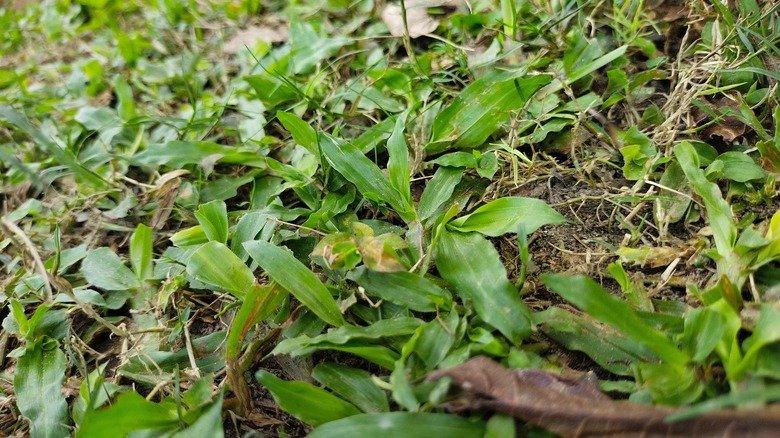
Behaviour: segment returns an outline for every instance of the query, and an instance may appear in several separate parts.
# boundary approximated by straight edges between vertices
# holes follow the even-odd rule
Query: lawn
[[[42,437],[253,437],[385,437],[724,436],[772,436],[780,426],[780,311],[780,2],[757,0],[130,0],[16,0],[0,3],[0,155],[0,435]]]

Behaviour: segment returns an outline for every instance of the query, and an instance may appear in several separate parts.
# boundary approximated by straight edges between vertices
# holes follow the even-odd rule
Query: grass
[[[426,375],[483,354],[511,368],[537,368],[569,376],[596,373],[600,388],[614,398],[684,408],[675,419],[725,407],[760,408],[777,400],[780,317],[777,313],[780,249],[777,180],[780,164],[778,8],[770,2],[739,0],[733,9],[707,1],[577,0],[487,1],[426,6],[406,0],[395,17],[376,1],[49,1],[0,7],[0,121],[0,300],[2,304],[0,432],[40,436],[200,435],[343,436],[397,434],[444,433],[450,436],[551,436],[545,430],[488,409],[459,415],[445,409],[456,394],[450,382],[425,380]]]

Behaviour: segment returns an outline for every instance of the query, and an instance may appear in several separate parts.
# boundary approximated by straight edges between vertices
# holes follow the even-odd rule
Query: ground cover
[[[780,311],[780,226],[776,182],[780,166],[780,47],[780,3],[768,1],[638,0],[412,1],[173,1],[49,0],[0,6],[0,162],[1,431],[7,435],[77,436],[454,436],[720,436],[726,429],[743,436],[762,436],[778,427]]]

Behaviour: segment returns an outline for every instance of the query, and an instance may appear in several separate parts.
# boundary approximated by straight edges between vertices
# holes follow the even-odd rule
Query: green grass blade
[[[567,77],[565,81],[568,86],[579,80],[591,74],[595,71],[603,67],[622,56],[626,51],[629,45],[623,45],[574,71]],[[560,80],[555,80],[539,92],[538,96],[543,97],[559,91],[564,87]]]
[[[13,385],[16,396],[16,405],[22,415],[27,418],[31,429],[30,434],[34,437],[48,437],[57,438],[69,435],[69,420],[68,409],[62,389],[67,368],[67,363],[65,355],[54,340],[45,338],[33,342],[26,347],[23,355],[19,357],[13,377]]]
[[[443,231],[440,236],[434,255],[440,275],[453,286],[455,291],[471,301],[478,315],[481,319],[501,332],[514,344],[518,344],[531,333],[530,311],[520,299],[517,289],[507,278],[506,271],[498,253],[491,243],[482,236],[476,233],[464,234]]]
[[[452,221],[448,224],[448,228],[464,232],[475,231],[493,237],[499,236],[509,232],[516,232],[520,223],[524,223],[527,234],[532,233],[542,226],[550,224],[558,224],[565,223],[566,219],[540,199],[515,197],[507,197],[498,199],[482,206],[470,214]]]
[[[62,148],[49,138],[40,130],[31,123],[24,115],[5,105],[0,105],[0,122],[5,122],[15,126],[28,135],[34,141],[61,164],[65,166],[72,172],[81,177],[91,185],[98,188],[106,187],[107,183],[104,179],[79,163],[77,159],[71,151]]]
[[[180,424],[175,405],[171,403],[160,404],[145,400],[142,396],[132,391],[121,395],[111,407],[95,411],[88,411],[85,415],[77,434],[77,438],[118,438],[126,436],[130,432],[150,429],[157,430],[174,428]]]
[[[81,272],[89,283],[102,289],[115,291],[132,289],[140,287],[141,284],[138,278],[110,248],[103,247],[89,251],[82,262]]]
[[[499,125],[507,120],[509,111],[522,108],[535,92],[551,81],[551,76],[541,75],[525,77],[526,71],[516,71],[512,72],[498,71],[485,76],[468,85],[434,120],[431,142],[425,147],[429,153],[440,153],[451,146],[474,148],[480,146],[495,132]]]
[[[257,371],[256,377],[259,382],[268,389],[280,407],[298,419],[313,426],[317,426],[332,421],[360,414],[360,412],[355,406],[324,390],[308,383],[299,381],[284,381],[265,371]]]
[[[243,299],[248,291],[254,284],[255,278],[251,270],[224,244],[216,241],[211,241],[198,248],[192,255],[187,265],[187,273],[200,281],[220,288],[231,293],[238,298]]]
[[[677,347],[667,336],[644,323],[630,306],[618,298],[608,293],[592,279],[582,276],[570,276],[559,274],[544,274],[540,277],[545,284],[572,304],[592,317],[617,329],[641,344],[646,346],[654,352],[663,360],[669,364],[683,368],[691,359]]]
[[[730,205],[724,200],[717,184],[709,181],[699,166],[698,156],[693,146],[686,141],[675,146],[674,153],[680,166],[696,192],[703,199],[718,253],[722,256],[726,256],[732,252],[737,238],[737,228],[733,221]]]
[[[331,166],[349,181],[366,197],[374,201],[388,203],[399,215],[404,221],[410,222],[416,218],[416,214],[412,206],[408,204],[399,191],[395,189],[386,175],[369,159],[359,150],[351,144],[337,141],[332,137],[323,133],[319,138],[322,151]]]
[[[359,408],[365,413],[390,411],[387,396],[373,381],[369,372],[361,369],[352,368],[344,365],[332,363],[321,363],[315,367],[312,373],[313,378]]]
[[[336,326],[341,326],[347,324],[336,303],[336,302],[324,284],[318,279],[316,275],[293,256],[288,250],[280,248],[270,243],[262,241],[248,241],[243,246],[250,255],[267,273],[271,279],[287,290],[319,317],[330,324]]]
[[[216,241],[224,244],[227,242],[228,228],[228,221],[226,205],[224,201],[219,200],[215,200],[202,205],[198,209],[195,213],[195,215],[204,232],[210,241]]]
[[[354,416],[331,422],[317,428],[307,436],[311,438],[333,438],[356,437],[386,438],[409,437],[483,438],[485,431],[485,423],[449,414],[393,412],[378,414],[365,414]]]
[[[444,166],[440,166],[426,186],[421,196],[418,207],[418,211],[421,222],[433,217],[441,206],[451,197],[454,190],[457,185],[461,180],[464,173],[464,169]]]
[[[221,394],[211,403],[191,426],[173,435],[172,438],[190,438],[199,437],[220,438],[224,438],[224,432],[222,422],[223,395]]]
[[[432,282],[414,273],[406,272],[399,272],[387,273],[370,270],[364,267],[360,267],[348,273],[348,278],[366,289],[370,294],[391,302],[407,307],[412,310],[423,312],[435,312],[439,307],[450,308],[452,299],[449,293]]]
[[[408,206],[412,205],[410,186],[410,178],[409,153],[408,146],[405,135],[405,127],[404,125],[406,117],[399,116],[396,120],[394,130],[387,143],[387,148],[389,156],[387,167],[391,186],[400,194],[404,201],[404,205]]]
[[[315,156],[319,161],[320,155],[317,143],[317,133],[310,125],[294,114],[282,111],[277,111],[276,116],[285,128],[289,131],[296,143],[303,147]]]
[[[153,276],[153,237],[151,228],[143,224],[139,224],[132,236],[130,248],[130,257],[131,265],[139,281],[143,282]]]

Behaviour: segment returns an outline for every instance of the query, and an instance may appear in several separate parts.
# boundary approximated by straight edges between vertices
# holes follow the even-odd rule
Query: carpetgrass
[[[780,3],[760,0],[374,0],[48,0],[0,4],[0,298],[0,435],[54,437],[174,436],[459,437],[644,435],[649,429],[665,436],[716,435],[726,430],[760,433],[780,421],[774,402],[780,399],[780,226],[777,178],[780,173]]]

